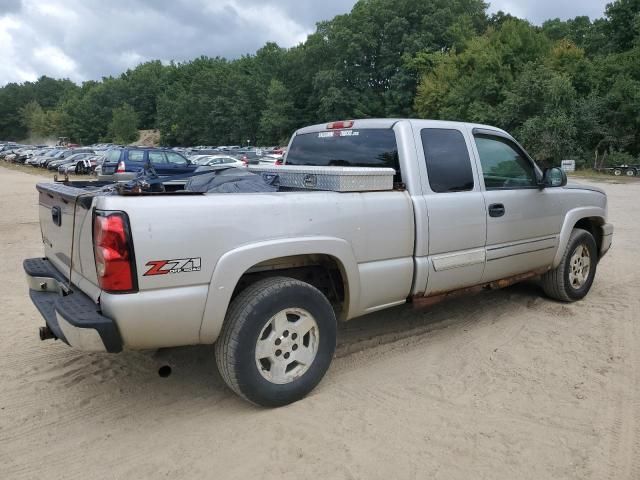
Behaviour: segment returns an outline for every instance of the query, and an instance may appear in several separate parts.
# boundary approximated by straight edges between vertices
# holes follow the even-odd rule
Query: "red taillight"
[[[283,165],[283,160],[281,159],[279,159],[275,161],[275,165]]]
[[[108,292],[130,292],[135,291],[137,287],[134,274],[134,266],[127,219],[124,213],[118,212],[111,213],[97,213],[94,217],[93,231],[94,245],[94,254],[98,281],[100,288]]]
[[[354,121],[350,120],[351,121],[340,121],[334,122],[327,124],[327,129],[345,129],[352,128],[354,124]]]
[[[117,166],[116,173],[124,173],[125,171],[125,163],[124,161],[120,161]]]

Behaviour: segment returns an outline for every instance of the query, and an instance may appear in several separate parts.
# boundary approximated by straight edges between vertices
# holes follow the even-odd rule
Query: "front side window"
[[[176,165],[187,165],[187,161],[185,158],[178,154],[171,152],[167,152],[165,153],[169,163]]]
[[[533,164],[525,156],[523,152],[508,140],[503,138],[483,135],[476,135],[475,140],[480,158],[486,190],[511,189],[537,187],[538,183],[536,174]]]
[[[165,155],[163,152],[152,152],[150,151],[148,155],[149,155],[149,159],[152,165],[166,164],[167,163]]]
[[[473,190],[474,182],[470,159],[467,146],[463,135],[459,130],[427,128],[421,131],[421,135],[430,186],[435,193],[444,193],[468,191]]]

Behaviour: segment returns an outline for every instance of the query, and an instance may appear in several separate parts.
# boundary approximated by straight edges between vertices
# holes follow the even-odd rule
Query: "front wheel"
[[[336,318],[333,308],[325,296],[313,286],[294,279],[283,277],[274,277],[258,281],[241,292],[230,305],[221,334],[215,345],[215,356],[222,378],[235,393],[255,404],[271,407],[286,405],[304,397],[322,380],[332,360],[336,344]]]
[[[573,302],[584,298],[588,293],[594,280],[598,259],[598,255],[596,243],[591,233],[582,229],[576,228],[572,232],[560,263],[556,268],[542,275],[542,285],[545,292],[550,298],[566,302]]]

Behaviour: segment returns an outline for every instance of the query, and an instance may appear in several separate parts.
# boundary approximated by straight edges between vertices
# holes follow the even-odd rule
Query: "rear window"
[[[312,133],[296,135],[287,154],[286,163],[290,165],[309,166],[375,167],[396,169],[396,182],[400,181],[400,174],[397,145],[394,131],[390,129],[353,129],[349,130],[330,130]]]

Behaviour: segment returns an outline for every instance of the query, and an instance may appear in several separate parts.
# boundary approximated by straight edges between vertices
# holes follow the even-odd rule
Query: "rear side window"
[[[112,162],[118,162],[120,158],[120,155],[121,151],[119,150],[109,150],[106,156],[107,161]]]
[[[349,130],[330,130],[312,133],[295,135],[286,157],[286,165],[313,166],[372,167],[387,168],[392,168],[396,170],[396,182],[400,181],[400,174],[397,145],[394,131],[390,129],[353,129]]]
[[[433,192],[439,193],[460,192],[473,190],[474,182],[470,159],[467,146],[464,137],[460,131],[449,129],[422,129],[421,135],[430,186]]]
[[[128,160],[130,161],[137,162],[141,162],[143,161],[144,153],[143,151],[131,150],[128,154]]]

